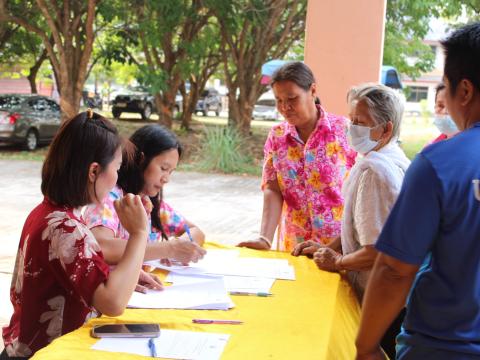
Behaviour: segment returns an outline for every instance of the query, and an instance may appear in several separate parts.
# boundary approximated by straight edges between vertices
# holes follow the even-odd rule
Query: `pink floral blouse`
[[[80,327],[90,318],[100,316],[91,303],[96,288],[108,278],[109,267],[105,262],[99,245],[81,217],[80,208],[75,209],[58,206],[45,199],[28,216],[22,232],[13,275],[10,296],[14,310],[9,325],[3,328],[3,338],[7,354],[11,357],[30,357],[38,350],[46,346],[56,338]]]
[[[346,123],[346,118],[325,112],[321,107],[317,106],[320,116],[315,129],[310,136],[306,145],[300,138],[294,126],[284,122],[272,128],[264,146],[264,163],[262,181],[262,190],[267,182],[276,180],[281,190],[284,202],[278,230],[278,250],[285,251],[291,251],[297,244],[308,240],[312,240],[326,244],[340,235],[343,200],[341,193],[342,184],[347,172],[354,164],[356,153],[348,147],[345,133]]]
[[[115,200],[124,196],[124,191],[116,185],[110,192],[101,205],[89,205],[85,211],[84,217],[90,229],[99,226],[103,226],[112,230],[115,236],[122,239],[129,239],[129,234],[122,226],[113,204]],[[161,222],[167,237],[174,236],[179,236],[184,233],[184,225],[186,221],[184,217],[178,213],[166,203],[162,201],[160,208],[159,214]],[[161,241],[161,234],[159,229],[152,227],[151,220],[152,203],[148,197],[144,196],[142,199],[143,204],[147,213],[149,226],[149,242]]]

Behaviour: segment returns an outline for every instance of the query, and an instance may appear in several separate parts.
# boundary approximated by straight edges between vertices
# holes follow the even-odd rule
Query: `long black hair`
[[[171,131],[160,125],[147,125],[140,128],[134,132],[130,139],[135,148],[128,153],[123,159],[119,174],[117,183],[123,191],[135,194],[139,194],[142,190],[144,186],[144,172],[153,158],[166,151],[177,149],[179,156],[182,154],[182,148],[177,138]],[[160,231],[163,240],[169,240],[162,225],[159,212],[161,204],[163,200],[163,189],[156,196],[150,197],[153,205],[151,220],[153,226]]]

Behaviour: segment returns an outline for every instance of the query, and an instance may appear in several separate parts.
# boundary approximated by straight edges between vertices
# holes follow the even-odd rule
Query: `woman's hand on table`
[[[314,253],[314,261],[319,269],[327,271],[333,272],[341,270],[341,260],[343,256],[335,251],[327,247],[322,247]]]
[[[264,240],[260,238],[257,238],[259,239],[245,241],[241,242],[236,245],[238,247],[244,247],[259,250],[269,250],[271,249],[268,243]]]
[[[206,250],[201,247],[196,243],[189,240],[178,238],[174,238],[168,242],[168,258],[176,260],[186,265],[191,262],[197,262],[205,256]]]
[[[139,279],[135,289],[135,291],[143,293],[147,293],[147,289],[159,290],[163,290],[163,285],[159,278],[155,275],[141,270],[139,275]]]
[[[291,255],[296,256],[302,255],[311,256],[322,247],[326,247],[323,244],[316,242],[312,240],[310,240],[297,244],[291,253]]]

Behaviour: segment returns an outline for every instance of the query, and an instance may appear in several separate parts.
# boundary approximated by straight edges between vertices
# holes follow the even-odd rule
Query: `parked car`
[[[112,103],[112,114],[114,118],[119,118],[122,113],[139,113],[142,117],[143,120],[148,120],[152,114],[157,112],[153,95],[148,92],[145,88],[141,87],[130,88],[125,94],[120,94],[116,96]],[[176,112],[182,111],[182,98],[180,94],[177,94],[175,100],[174,117]]]
[[[383,65],[381,71],[381,83],[386,86],[390,87],[394,89],[403,89],[403,86],[401,82],[399,73],[398,72],[395,67]]]
[[[102,110],[103,107],[102,100],[101,96],[97,93],[93,92],[94,91],[83,90],[82,93],[82,97],[83,105],[90,108],[94,109],[95,108],[101,110]]]
[[[42,143],[49,143],[56,133],[61,123],[61,114],[59,105],[51,98],[45,96],[20,94],[2,94],[0,97],[0,142],[15,144],[19,144],[28,150],[34,150]]]
[[[195,109],[195,113],[201,112],[203,116],[206,116],[209,111],[214,111],[218,117],[222,109],[221,99],[219,93],[216,89],[211,88],[203,91],[200,96]]]
[[[273,96],[269,91],[261,96],[254,106],[252,117],[253,119],[264,120],[273,120],[271,121],[280,120],[284,119],[278,111],[276,106],[276,102]]]

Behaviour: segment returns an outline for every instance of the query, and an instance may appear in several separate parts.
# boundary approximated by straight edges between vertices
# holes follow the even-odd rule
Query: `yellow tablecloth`
[[[111,353],[92,350],[89,348],[98,340],[90,337],[90,330],[93,325],[114,322],[154,322],[160,324],[161,329],[173,329],[231,334],[221,359],[336,359],[343,360],[354,359],[355,355],[354,341],[358,329],[360,310],[358,303],[348,283],[337,274],[319,271],[312,260],[302,256],[297,258],[287,253],[258,251],[247,249],[240,249],[242,256],[286,259],[295,267],[296,281],[276,280],[271,290],[274,297],[232,296],[236,308],[227,311],[211,310],[163,310],[127,309],[122,316],[115,318],[103,317],[91,320],[81,328],[57,339],[51,344],[35,354],[34,359],[82,359],[141,359],[145,357],[122,353]],[[193,318],[236,319],[244,321],[244,325],[204,325],[191,323]],[[209,248],[227,248],[214,244],[208,244]]]

